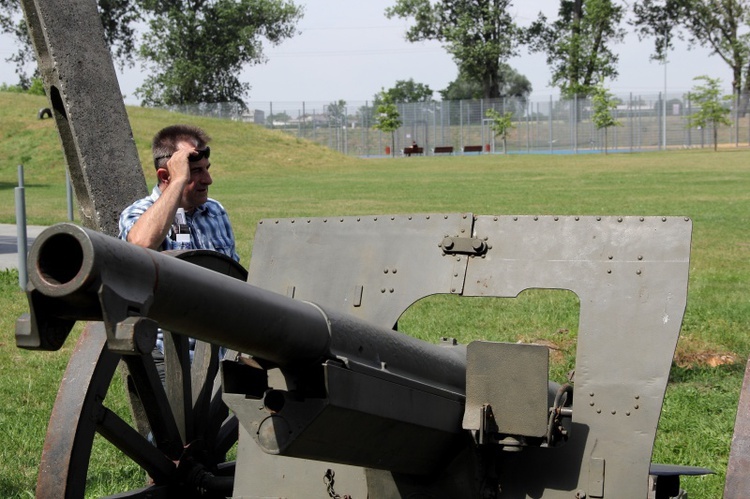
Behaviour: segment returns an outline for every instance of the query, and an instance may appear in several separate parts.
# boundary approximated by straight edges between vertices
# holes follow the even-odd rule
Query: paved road
[[[0,224],[0,270],[12,268],[17,268],[18,264],[17,233],[17,226],[13,224]],[[45,227],[43,226],[27,226],[27,240],[29,249],[33,241]]]

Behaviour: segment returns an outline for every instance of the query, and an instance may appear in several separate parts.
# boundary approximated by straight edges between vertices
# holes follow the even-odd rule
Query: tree
[[[699,45],[709,48],[729,65],[733,72],[732,91],[734,95],[750,92],[750,80],[743,81],[743,70],[750,70],[750,36],[745,29],[750,21],[750,0],[728,0],[707,2],[700,0],[641,0],[634,3],[633,8],[634,18],[632,22],[640,38],[651,37],[655,39],[654,59],[665,60],[674,38],[687,39],[691,46]]]
[[[607,135],[609,127],[616,126],[622,126],[622,123],[614,118],[613,113],[619,102],[604,86],[602,81],[593,89],[592,99],[593,111],[592,120],[597,130],[604,129],[604,154],[607,155],[608,139]]]
[[[500,63],[497,77],[499,89],[499,98],[516,98],[526,100],[532,91],[532,86],[529,80],[525,76],[520,74],[507,63]],[[460,73],[457,78],[444,89],[439,92],[444,100],[464,100],[481,99],[483,95],[483,88],[481,84],[475,80],[470,79]]]
[[[471,80],[481,81],[483,98],[496,98],[500,95],[497,77],[500,63],[516,55],[519,30],[508,11],[512,4],[512,0],[440,0],[433,2],[429,0],[397,0],[395,5],[384,10],[387,18],[414,19],[414,24],[406,31],[406,39],[411,42],[427,40],[437,40],[443,43],[447,51],[451,54],[459,69],[459,73]]]
[[[41,78],[32,78],[30,86],[26,87],[19,84],[17,85],[9,85],[5,83],[0,84],[0,91],[4,92],[19,93],[27,93],[25,94],[44,96],[45,92],[43,84]]]
[[[395,157],[395,131],[401,127],[402,123],[398,109],[388,93],[383,88],[380,93],[380,104],[377,106],[375,118],[376,122],[372,127],[383,132],[391,134],[391,154]]]
[[[347,120],[346,107],[346,100],[340,100],[331,103],[327,105],[327,113],[330,126],[340,127],[345,125]]]
[[[532,52],[545,52],[552,73],[551,84],[560,88],[563,98],[590,96],[597,82],[604,78],[614,79],[618,74],[616,69],[618,58],[610,49],[610,45],[622,41],[625,31],[620,26],[623,15],[623,7],[617,5],[611,0],[561,0],[557,20],[550,23],[544,15],[540,13],[538,19],[525,31],[524,38]]]
[[[302,16],[302,9],[285,0],[142,0],[149,3],[149,31],[144,37],[139,54],[150,70],[144,84],[135,91],[145,105],[168,105],[223,102],[235,102],[244,108],[244,98],[250,90],[250,85],[239,81],[238,74],[245,65],[266,62],[261,37],[275,45],[295,34],[295,22]]]
[[[682,0],[643,0],[634,2],[632,9],[635,17],[628,22],[633,26],[640,40],[652,36],[655,40],[654,51],[650,59],[664,61],[669,50],[673,49],[674,32],[677,28],[679,20],[682,14]],[[678,32],[676,37],[683,39],[682,34]]]
[[[718,126],[722,124],[730,126],[733,124],[729,117],[730,109],[721,103],[722,100],[727,101],[733,97],[729,96],[720,97],[720,88],[721,80],[702,75],[694,78],[694,81],[701,80],[705,82],[704,84],[695,86],[689,95],[690,99],[698,104],[699,108],[696,112],[689,116],[688,123],[690,127],[711,128],[713,132],[713,138],[714,150],[717,151],[718,145]]]
[[[265,62],[262,39],[274,45],[294,35],[296,23],[304,11],[289,0],[97,0],[105,34],[114,58],[121,66],[133,64],[136,57],[143,61],[148,75],[143,85],[135,91],[145,105],[162,105],[234,102],[245,108],[243,100],[250,88],[249,84],[240,82],[237,76],[245,65]],[[17,0],[0,0],[0,30],[14,35],[20,44],[19,52],[9,59],[15,63],[22,82],[30,82],[23,68],[33,57],[25,24],[20,18]],[[137,22],[145,22],[148,27],[142,38],[138,37],[134,27]]]
[[[433,91],[427,84],[417,83],[412,79],[408,80],[398,80],[392,88],[384,90],[385,94],[389,95],[393,103],[408,103],[433,102]],[[357,112],[358,119],[365,126],[374,120],[379,105],[382,104],[382,98],[383,92],[378,92],[373,97],[372,105],[368,105],[360,107]]]
[[[366,103],[358,108],[355,113],[355,116],[358,122],[364,127],[370,127],[370,124],[375,122],[375,111],[378,105],[377,101],[372,103]],[[375,97],[379,100],[379,94]]]
[[[134,59],[136,40],[134,24],[140,20],[141,16],[138,3],[132,0],[98,0],[97,4],[104,30],[105,37],[110,47],[113,58],[121,67],[132,66]],[[28,88],[31,83],[32,78],[38,75],[32,43],[28,33],[26,24],[21,13],[21,3],[17,0],[0,0],[0,32],[11,35],[16,41],[17,51],[5,60],[14,63],[20,84],[24,88]],[[29,65],[34,67],[30,74],[26,69]]]
[[[485,113],[486,117],[493,120],[489,125],[490,129],[494,132],[495,136],[501,138],[503,145],[503,154],[507,154],[507,138],[509,131],[516,127],[511,122],[513,112],[508,112],[502,113],[492,108],[488,108]]]
[[[32,43],[24,20],[21,15],[20,8],[20,3],[16,0],[0,0],[0,31],[14,37],[18,47],[17,52],[5,59],[8,62],[13,63],[16,67],[16,73],[19,78],[19,87],[23,90],[27,89],[31,82],[31,78],[38,75],[38,70],[35,69],[30,75],[26,70],[26,66],[35,60],[34,56]]]
[[[433,98],[433,91],[427,84],[417,83],[412,79],[407,80],[398,80],[394,86],[386,91],[394,103],[432,102]],[[374,100],[377,103],[380,94],[376,94]]]

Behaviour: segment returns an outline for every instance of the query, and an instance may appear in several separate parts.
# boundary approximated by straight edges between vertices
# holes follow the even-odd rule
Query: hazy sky
[[[305,16],[298,25],[301,34],[277,47],[267,47],[268,63],[247,68],[240,78],[252,85],[248,102],[327,102],[343,99],[350,103],[369,100],[382,88],[390,88],[399,80],[413,79],[428,86],[436,92],[445,88],[456,76],[456,65],[438,42],[409,43],[403,40],[408,21],[385,18],[383,11],[395,0],[297,0],[305,9]],[[693,78],[704,74],[722,80],[726,93],[730,92],[731,72],[725,61],[703,49],[688,51],[686,47],[681,47],[671,53],[666,67],[649,59],[653,49],[653,40],[638,41],[636,35],[629,35],[625,42],[614,47],[620,58],[618,79],[606,84],[615,94],[654,95],[665,89],[665,75],[668,94],[686,92],[695,85]],[[543,54],[531,55],[522,50],[521,55],[509,61],[512,67],[528,78],[533,86],[532,100],[542,100],[558,95],[558,90],[548,86],[550,77]],[[553,20],[556,16],[559,0],[519,1],[513,9],[518,23],[526,26],[541,11]],[[138,103],[133,93],[142,80],[142,70],[134,67],[119,75],[121,89],[129,104]],[[4,63],[0,65],[0,82],[17,83],[11,64]],[[5,60],[13,51],[6,36],[0,39],[0,57]]]

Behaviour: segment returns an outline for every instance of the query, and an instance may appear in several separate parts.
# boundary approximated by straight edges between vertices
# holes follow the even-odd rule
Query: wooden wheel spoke
[[[115,413],[105,407],[102,407],[97,426],[97,431],[105,438],[141,467],[158,483],[165,481],[175,472],[176,465],[151,443]]]
[[[190,339],[186,336],[175,333],[164,331],[164,357],[165,379],[164,383],[171,410],[180,433],[181,439],[186,444],[194,439],[193,424],[191,376]]]
[[[124,356],[123,360],[128,366],[129,374],[132,378],[152,433],[156,446],[169,457],[174,460],[180,459],[184,445],[175,418],[172,413],[170,404],[151,355],[143,355],[139,356]]]
[[[206,413],[205,434],[212,438],[216,436],[229,413],[228,409],[223,401],[221,387],[217,380],[216,384],[213,387]]]
[[[194,418],[195,431],[194,435],[198,438],[210,438],[211,416],[210,411],[212,398],[217,392],[216,384],[219,365],[219,347],[202,341],[197,341],[194,353],[192,371],[191,370],[192,397],[193,405],[192,410]]]

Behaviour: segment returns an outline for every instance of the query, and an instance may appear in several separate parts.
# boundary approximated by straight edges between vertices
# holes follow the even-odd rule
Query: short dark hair
[[[159,131],[154,137],[152,143],[152,153],[154,160],[154,165],[157,170],[164,165],[169,157],[177,151],[177,144],[180,142],[190,142],[198,149],[204,149],[211,139],[202,128],[190,125],[176,124],[165,128]]]

